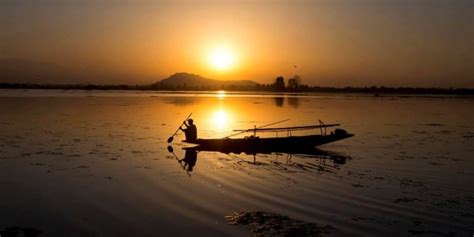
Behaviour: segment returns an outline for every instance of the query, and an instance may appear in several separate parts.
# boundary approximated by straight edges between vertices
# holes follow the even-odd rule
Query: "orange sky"
[[[149,1],[143,0],[114,3],[110,1],[6,1],[0,2],[1,58],[19,58],[53,63],[69,67],[87,68],[159,79],[166,77],[175,72],[190,72],[217,79],[247,79],[268,83],[279,75],[290,77],[296,73],[302,76],[304,83],[312,85],[337,86],[369,86],[373,85],[441,87],[474,87],[474,31],[472,26],[474,2],[465,0],[454,1],[432,0],[410,1],[406,0],[316,1],[230,1]],[[209,54],[217,47],[229,48],[234,58],[232,67],[226,70],[218,70],[209,61]]]

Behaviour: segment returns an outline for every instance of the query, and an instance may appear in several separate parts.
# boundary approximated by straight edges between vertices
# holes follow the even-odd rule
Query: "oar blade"
[[[173,141],[173,138],[178,132],[181,128],[184,123],[185,125],[185,121],[186,121],[191,117],[192,113],[191,112],[188,116],[178,128],[172,136],[168,138],[167,142],[170,143]]]
[[[172,153],[173,151],[173,147],[172,146],[168,146],[167,149],[168,151]]]

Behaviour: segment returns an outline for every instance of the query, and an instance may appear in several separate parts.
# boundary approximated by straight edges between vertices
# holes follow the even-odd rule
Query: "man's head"
[[[193,119],[188,119],[188,123],[191,124],[193,124]]]

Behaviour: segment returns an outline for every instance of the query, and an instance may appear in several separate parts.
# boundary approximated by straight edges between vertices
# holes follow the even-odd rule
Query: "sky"
[[[283,1],[275,0],[220,1],[202,0],[151,1],[141,0],[118,1],[90,0],[2,0],[0,4],[0,59],[14,58],[54,64],[63,67],[128,75],[131,83],[141,83],[145,80],[163,79],[176,72],[189,72],[216,79],[238,79],[252,80],[262,83],[270,83],[278,76],[291,77],[296,74],[300,75],[304,84],[326,86],[373,86],[474,87],[474,1],[468,0],[304,0]],[[98,83],[114,83],[109,76],[106,80],[96,79]]]

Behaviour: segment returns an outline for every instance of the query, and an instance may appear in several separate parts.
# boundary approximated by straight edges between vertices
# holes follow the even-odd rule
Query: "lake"
[[[355,94],[293,94],[202,92],[91,91],[31,90],[0,90],[0,233],[28,231],[48,236],[250,236],[255,234],[272,235],[276,233],[244,223],[231,225],[226,218],[237,212],[253,212],[271,213],[306,222],[328,227],[322,236],[472,236],[474,229],[474,97],[384,95],[378,96]],[[274,126],[293,126],[319,124],[319,120],[329,123],[338,123],[355,137],[321,146],[316,154],[240,154],[200,151],[194,163],[180,162],[186,154],[183,134],[179,133],[171,145],[173,152],[168,151],[167,139],[191,112],[200,138],[221,138],[233,134],[232,130],[257,127],[283,120],[291,119]],[[261,136],[287,136],[286,132],[261,134]],[[305,132],[320,134],[320,129]]]

